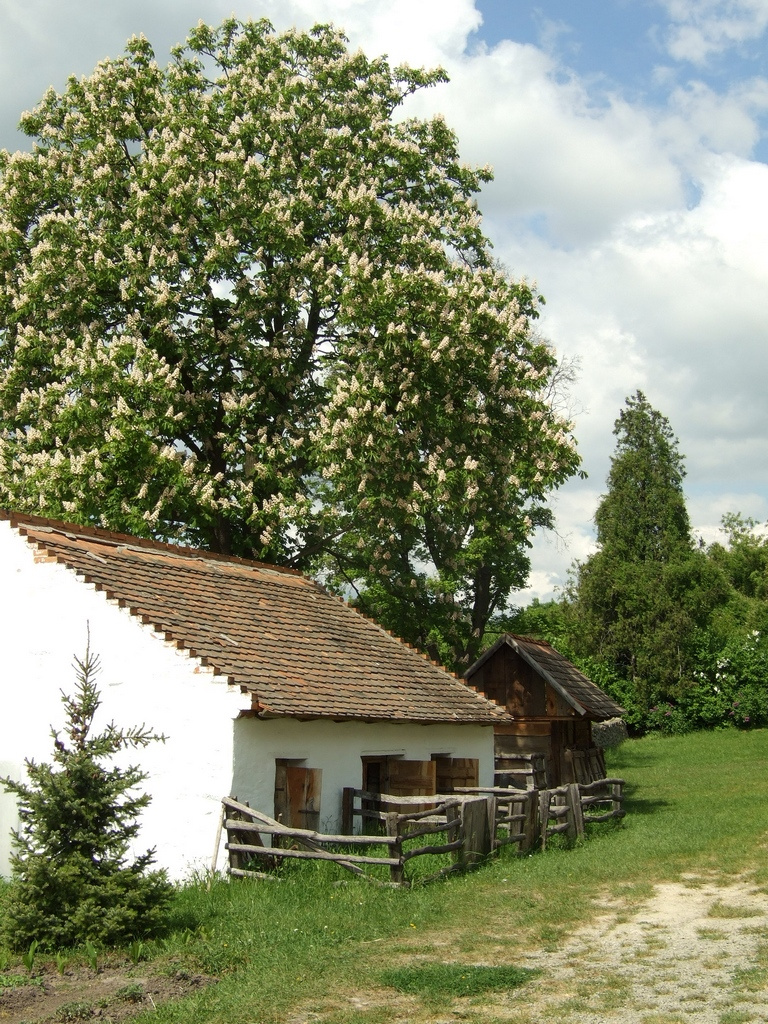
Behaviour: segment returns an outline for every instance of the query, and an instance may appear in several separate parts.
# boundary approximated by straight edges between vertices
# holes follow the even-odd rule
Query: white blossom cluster
[[[474,197],[491,172],[461,165],[454,136],[443,120],[392,120],[404,95],[442,80],[442,73],[398,68],[347,50],[345,39],[329,27],[276,35],[269,24],[228,21],[216,30],[200,24],[162,69],[145,39],[132,39],[123,58],[105,61],[87,79],[71,79],[63,96],[51,90],[21,124],[37,142],[33,153],[0,154],[0,504],[281,560],[319,555],[344,579],[388,588],[466,621],[482,578],[490,577],[490,602],[500,600],[524,575],[527,537],[546,518],[545,499],[579,465],[569,425],[558,418],[548,402],[555,357],[529,330],[537,309],[534,290],[493,268]]]

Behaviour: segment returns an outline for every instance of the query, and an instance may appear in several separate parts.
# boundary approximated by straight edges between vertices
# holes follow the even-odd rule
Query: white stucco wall
[[[232,794],[271,815],[274,809],[275,759],[295,759],[323,771],[320,826],[335,830],[339,827],[342,787],[361,785],[361,756],[390,755],[425,761],[434,753],[480,758],[480,785],[493,783],[493,727],[391,723],[375,724],[243,718],[238,715],[250,707],[250,698],[215,675],[63,566],[41,560],[32,547],[5,520],[0,523],[0,775],[22,776],[24,759],[51,760],[51,728],[65,724],[60,692],[74,690],[73,656],[83,656],[90,629],[91,650],[100,657],[101,671],[97,679],[102,701],[95,728],[113,720],[121,728],[144,723],[168,737],[166,743],[127,753],[126,763],[137,763],[150,775],[143,788],[152,795],[152,802],[144,812],[137,851],[156,846],[156,862],[177,879],[210,865],[223,795]],[[0,876],[9,874],[10,829],[17,826],[15,802],[0,791]]]
[[[25,758],[50,761],[52,748],[51,727],[62,728],[65,714],[59,691],[74,691],[73,655],[83,656],[90,628],[91,650],[99,655],[102,669],[97,679],[102,701],[95,727],[111,721],[124,728],[143,723],[168,737],[167,742],[127,753],[126,762],[138,764],[151,775],[143,787],[154,798],[143,814],[139,850],[157,846],[157,862],[177,878],[210,863],[220,811],[220,799],[231,790],[233,754],[233,722],[240,708],[248,707],[248,698],[195,662],[63,566],[35,561],[35,551],[4,521],[0,521],[0,765],[0,772],[18,777]],[[14,803],[5,794],[0,799],[0,874],[8,875],[9,832],[17,823]]]
[[[307,768],[321,769],[323,773],[320,816],[321,830],[334,833],[340,829],[342,790],[345,786],[362,787],[362,756],[401,756],[410,760],[430,760],[433,754],[479,759],[480,786],[493,786],[494,748],[493,728],[473,725],[345,722],[242,718],[235,723],[235,769],[232,793],[268,814],[273,814],[276,758],[282,758],[302,761]]]

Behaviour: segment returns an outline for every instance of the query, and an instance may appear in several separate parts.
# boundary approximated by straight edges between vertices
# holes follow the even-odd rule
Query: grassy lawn
[[[768,886],[764,852],[768,790],[768,731],[723,732],[630,741],[609,757],[609,773],[627,779],[627,817],[623,823],[591,826],[586,840],[571,847],[554,842],[548,851],[520,858],[508,853],[472,874],[406,890],[376,889],[329,865],[291,867],[277,883],[237,881],[187,887],[178,894],[172,931],[163,941],[149,944],[142,953],[167,972],[193,971],[215,976],[219,982],[182,1001],[163,1005],[136,1020],[201,1024],[268,1024],[306,1019],[307,1008],[334,993],[376,993],[377,999],[323,1014],[323,1022],[381,1024],[398,1019],[398,1010],[387,1005],[387,992],[417,992],[436,1010],[447,1008],[453,995],[527,984],[518,962],[521,950],[555,948],[570,931],[589,920],[596,900],[619,899],[630,905],[648,897],[654,882],[676,880],[687,873],[726,880],[749,871],[760,886]]]

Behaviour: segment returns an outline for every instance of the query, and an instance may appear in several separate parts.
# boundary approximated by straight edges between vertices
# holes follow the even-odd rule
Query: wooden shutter
[[[275,816],[285,825],[300,828],[319,830],[322,782],[322,770],[290,765],[285,765],[278,762],[276,766],[275,789]]]
[[[388,792],[393,795],[400,796],[430,796],[436,794],[436,761],[421,761],[397,759],[390,759],[388,763],[389,774],[388,787]]]
[[[479,758],[464,758],[434,757],[434,763],[436,767],[436,792],[442,794],[453,793],[457,787],[477,787],[479,783]]]

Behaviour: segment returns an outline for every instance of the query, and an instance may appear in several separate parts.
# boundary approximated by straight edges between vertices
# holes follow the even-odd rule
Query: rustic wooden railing
[[[452,862],[420,881],[427,881],[444,873],[472,868],[503,846],[516,846],[518,853],[528,853],[539,840],[544,850],[550,837],[561,833],[573,838],[583,835],[587,824],[623,818],[623,779],[609,778],[586,784],[573,783],[553,789],[524,790],[495,787],[464,787],[449,795],[407,797],[352,789],[344,790],[345,830],[337,835],[290,827],[230,797],[224,798],[221,829],[226,831],[230,874],[237,877],[275,878],[274,870],[284,859],[327,860],[379,884],[407,885],[405,865],[418,856],[449,854]],[[372,877],[367,869],[378,866],[389,870],[389,883]],[[368,834],[353,834],[357,818],[362,826],[376,825]],[[385,847],[385,854],[364,852],[375,846]],[[414,841],[430,836],[436,840],[415,846]]]
[[[626,815],[623,806],[623,792],[624,780],[612,778],[599,780],[585,785],[573,783],[553,789],[540,791],[538,795],[538,813],[542,848],[546,848],[547,840],[555,834],[565,834],[573,838],[584,834],[586,824],[622,818]]]
[[[383,824],[382,835],[328,834],[287,826],[231,798],[223,799],[223,826],[227,834],[226,848],[229,854],[229,873],[234,876],[263,878],[284,859],[320,859],[334,862],[358,875],[368,877],[364,867],[379,866],[389,868],[391,884],[406,884],[405,865],[414,858],[430,854],[452,854],[452,863],[434,874],[464,869],[472,865],[479,856],[474,839],[478,817],[487,818],[487,801],[445,797],[439,799],[390,797],[388,802],[400,805],[416,802],[433,806],[409,812],[381,811],[379,819]],[[422,837],[444,835],[445,840],[414,847],[411,841]],[[355,850],[383,845],[387,850],[385,855],[372,855]]]
[[[521,790],[495,786],[486,788],[478,787],[458,787],[456,793],[482,795],[493,798],[495,810],[494,818],[495,826],[493,840],[493,849],[515,844],[519,853],[529,852],[534,846],[538,837],[538,808],[537,793],[533,790]]]
[[[582,810],[585,823],[606,821],[612,819],[619,819],[624,817],[626,813],[623,807],[623,794],[624,780],[616,778],[602,778],[592,783],[580,786]]]
[[[584,785],[604,779],[606,774],[604,751],[596,747],[585,749],[567,748],[564,752],[565,761],[570,767],[572,781]]]
[[[495,760],[494,784],[496,787],[529,790],[537,790],[545,788],[547,784],[546,763],[546,755],[537,753],[508,753],[498,755]]]

